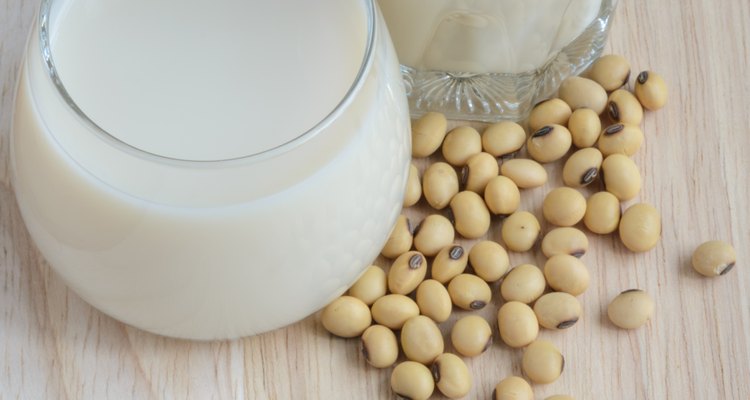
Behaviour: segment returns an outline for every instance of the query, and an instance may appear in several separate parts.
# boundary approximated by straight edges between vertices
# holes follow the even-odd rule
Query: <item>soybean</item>
[[[568,129],[564,126],[556,124],[550,124],[542,127],[532,133],[527,142],[527,152],[533,159],[541,163],[547,163],[555,161],[561,158],[567,153],[571,146],[572,142],[572,137]]]
[[[458,176],[454,168],[444,162],[436,162],[428,167],[425,171],[423,177],[423,190],[424,196],[429,205],[436,210],[440,210],[446,207],[455,194],[459,192],[459,183]]]
[[[721,241],[714,240],[703,243],[696,248],[692,256],[691,263],[694,269],[699,273],[708,277],[714,277],[726,274],[735,266],[736,260],[736,253],[733,247],[728,243]]]
[[[413,242],[415,248],[427,256],[434,256],[444,247],[452,243],[455,237],[455,231],[450,221],[445,217],[439,214],[433,214],[428,216],[419,224],[415,230]]]
[[[454,221],[456,231],[465,238],[470,239],[476,239],[486,234],[489,228],[491,219],[490,214],[482,198],[477,193],[470,191],[462,191],[455,195],[450,202],[450,205]]]
[[[602,170],[605,189],[617,197],[621,201],[626,201],[634,198],[640,192],[641,186],[641,177],[637,166],[630,158],[623,154],[613,154],[606,157],[602,164]]]
[[[377,323],[394,330],[400,329],[408,319],[419,314],[419,308],[415,302],[410,298],[404,295],[396,294],[388,294],[375,301],[371,307],[372,317]]]
[[[644,325],[650,318],[654,310],[654,303],[650,296],[643,290],[635,289],[631,289],[622,292],[612,300],[608,307],[607,312],[610,321],[617,326],[624,329],[634,329]]]
[[[622,215],[619,226],[619,235],[622,242],[628,249],[634,252],[644,252],[654,248],[660,239],[661,231],[661,222],[659,213],[652,205],[645,203],[639,203],[631,206]]]
[[[497,160],[490,153],[481,152],[471,156],[462,170],[462,179],[465,190],[469,190],[481,195],[484,191],[488,183],[493,177],[497,177],[499,173],[499,168]]]
[[[443,284],[433,279],[429,279],[422,282],[417,289],[416,294],[416,302],[419,308],[421,314],[426,316],[439,323],[447,320],[450,316],[453,304],[447,289]]]
[[[666,104],[668,93],[667,86],[663,78],[658,74],[652,71],[642,71],[637,77],[634,91],[637,98],[643,106],[645,108],[653,111],[661,108]]]
[[[469,126],[461,126],[450,131],[445,137],[442,146],[442,152],[443,156],[448,163],[454,166],[464,166],[470,157],[482,151],[482,145],[481,136],[477,130]]]
[[[616,196],[608,192],[598,192],[590,196],[587,202],[586,212],[583,220],[585,225],[591,232],[599,234],[606,234],[614,232],[618,228],[621,212],[620,207],[620,203]]]
[[[380,266],[370,265],[356,282],[352,285],[348,291],[348,295],[359,299],[367,305],[371,305],[379,298],[385,295],[387,291],[387,279],[385,271]]]
[[[430,112],[424,115],[420,118],[412,122],[411,132],[412,138],[412,157],[427,157],[434,153],[441,145],[446,134],[447,124],[447,119],[442,113]]]
[[[530,113],[528,121],[529,128],[532,132],[551,124],[566,125],[571,115],[572,111],[569,105],[564,101],[558,98],[553,98],[541,102],[534,106],[534,107]]]
[[[426,316],[420,315],[411,318],[405,322],[401,330],[400,336],[401,346],[406,357],[410,360],[419,362],[423,364],[428,365],[434,361],[444,351],[444,343],[441,331],[433,320]]]
[[[463,273],[452,279],[448,285],[448,291],[452,301],[456,306],[465,310],[478,310],[483,308],[490,302],[492,294],[490,287],[485,281],[475,275]]]
[[[544,275],[548,284],[553,290],[568,293],[574,296],[577,296],[585,292],[589,286],[590,278],[588,270],[583,262],[577,258],[569,255],[559,254],[549,258],[545,264],[544,269]]]
[[[586,200],[582,194],[575,189],[567,187],[560,187],[554,189],[548,193],[543,201],[542,209],[545,219],[552,224],[565,227],[575,225],[583,218],[586,208]]]
[[[519,252],[528,251],[533,246],[537,239],[541,230],[539,222],[534,215],[526,211],[516,211],[504,220],[501,230],[501,237],[509,250]]]
[[[636,153],[640,147],[644,139],[644,135],[639,127],[635,125],[618,123],[609,126],[603,130],[598,140],[597,145],[603,156],[607,156],[618,153],[630,156]]]
[[[409,219],[404,215],[400,215],[397,219],[386,242],[381,251],[382,255],[387,258],[395,258],[410,250],[413,243],[413,237]]]
[[[403,207],[408,207],[412,206],[418,202],[422,194],[422,190],[419,176],[419,172],[414,164],[410,164],[405,192],[403,202]]]
[[[500,173],[505,176],[511,179],[518,187],[523,189],[536,187],[544,185],[547,181],[548,175],[546,171],[542,165],[533,160],[527,159],[511,159],[503,162],[500,168]]]
[[[484,151],[498,158],[502,157],[506,158],[512,155],[521,149],[526,140],[526,134],[522,126],[517,123],[510,121],[503,121],[491,125],[486,128],[482,135],[482,146]]]
[[[581,149],[573,153],[567,160],[564,165],[562,173],[563,182],[568,186],[578,188],[586,186],[593,182],[598,178],[603,158],[602,154],[597,148],[590,147]]]
[[[622,88],[611,93],[608,99],[607,110],[607,115],[609,116],[610,120],[616,123],[622,123],[636,125],[636,126],[640,124],[643,118],[643,109],[637,98],[630,92]]]
[[[434,390],[434,380],[430,369],[424,365],[420,363],[412,361],[404,361],[396,366],[393,370],[391,376],[391,387],[394,393],[403,398],[413,400],[427,400],[432,394]]]
[[[515,376],[511,376],[503,380],[496,385],[493,391],[492,398],[494,400],[534,400],[534,395],[531,386],[522,378]]]
[[[424,255],[417,251],[411,251],[401,255],[395,260],[390,269],[387,276],[388,288],[391,293],[404,295],[410,293],[415,290],[424,279],[428,268],[427,261]]]
[[[539,325],[534,312],[529,306],[523,303],[515,301],[511,301],[504,304],[500,308],[497,315],[499,332],[502,340],[507,345],[514,348],[524,347],[536,339],[539,329]]]
[[[489,211],[496,215],[508,215],[516,211],[520,203],[520,192],[517,185],[509,178],[505,176],[499,175],[489,180],[484,190],[484,199]]]
[[[431,370],[434,380],[439,391],[448,398],[455,399],[461,398],[467,395],[471,389],[472,385],[472,378],[467,366],[461,358],[451,353],[443,353],[436,358],[431,367]]]
[[[495,282],[505,275],[510,267],[510,263],[508,255],[505,249],[498,243],[488,240],[484,240],[475,243],[469,252],[469,261],[476,275],[487,282]]]
[[[432,278],[443,284],[447,283],[456,276],[464,272],[468,261],[468,252],[461,246],[457,244],[453,244],[442,249],[435,257],[432,264],[431,274]]]
[[[334,335],[345,338],[348,338],[360,336],[371,323],[372,321],[370,310],[366,304],[360,300],[354,297],[345,295],[338,298],[333,301],[324,308],[321,315],[321,321],[325,329]]]
[[[564,359],[561,353],[553,343],[545,340],[536,340],[530,344],[525,350],[522,359],[522,369],[532,382],[542,384],[547,384],[553,382],[559,378],[564,368]]]
[[[572,113],[568,123],[568,128],[571,134],[573,144],[579,148],[585,148],[593,146],[596,142],[600,134],[602,128],[600,119],[596,112],[587,108],[579,108]]]
[[[470,357],[478,356],[488,349],[492,343],[492,331],[487,321],[482,317],[475,315],[467,315],[456,321],[451,331],[451,341],[456,351],[465,356]]]
[[[602,114],[606,107],[607,99],[607,94],[603,87],[596,82],[586,78],[576,76],[572,76],[565,79],[560,85],[558,93],[559,97],[567,103],[570,107],[574,111],[580,108],[588,108],[593,110],[598,115]]]
[[[588,74],[590,78],[598,83],[607,91],[612,91],[621,87],[628,83],[631,71],[630,64],[627,59],[620,55],[614,54],[608,54],[595,61]]]
[[[366,362],[376,368],[388,368],[396,362],[399,353],[398,342],[396,337],[392,330],[382,325],[372,325],[363,332],[361,339],[361,350]]]
[[[550,230],[545,236],[542,241],[541,246],[543,254],[549,258],[555,255],[561,254],[565,254],[580,258],[586,253],[589,247],[589,242],[586,235],[578,229],[571,227],[561,227]]]
[[[531,303],[541,296],[546,287],[546,282],[542,271],[537,267],[531,264],[522,264],[512,269],[503,280],[500,289],[501,294],[504,300],[509,301],[518,301],[527,304]]]
[[[582,312],[582,308],[577,298],[570,294],[563,292],[551,292],[541,296],[534,304],[533,309],[540,325],[545,328],[555,330],[567,329],[574,325],[581,318]]]

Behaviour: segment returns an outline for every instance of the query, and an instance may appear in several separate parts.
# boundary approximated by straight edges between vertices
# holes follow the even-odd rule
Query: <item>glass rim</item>
[[[43,64],[47,74],[58,94],[70,109],[101,139],[116,148],[145,159],[180,166],[209,166],[251,162],[276,156],[293,149],[315,137],[342,114],[360,90],[373,62],[377,23],[375,0],[362,0],[365,7],[365,17],[367,21],[367,34],[365,44],[365,50],[358,71],[348,89],[333,109],[314,125],[293,138],[285,142],[264,150],[246,155],[221,159],[201,160],[185,159],[167,156],[145,150],[128,143],[116,137],[100,126],[87,115],[78,105],[68,91],[57,71],[52,55],[49,32],[51,3],[56,0],[42,0],[38,20],[38,36]]]

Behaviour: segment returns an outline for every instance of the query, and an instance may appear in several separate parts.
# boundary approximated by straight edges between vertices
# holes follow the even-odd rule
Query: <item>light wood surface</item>
[[[749,209],[750,99],[750,1],[630,1],[619,4],[607,49],[630,58],[634,71],[648,68],[663,73],[671,88],[668,107],[644,117],[645,147],[634,157],[645,180],[639,199],[656,205],[663,215],[663,238],[655,249],[644,254],[631,254],[614,237],[589,235],[592,249],[583,258],[593,276],[590,289],[582,297],[585,318],[566,332],[543,331],[540,336],[555,342],[567,358],[563,377],[550,385],[534,385],[537,400],[556,393],[568,393],[579,399],[750,399],[750,218]],[[28,29],[39,1],[0,0],[0,273],[0,399],[127,399],[174,398],[215,399],[390,399],[389,371],[367,367],[359,351],[358,341],[333,338],[324,331],[315,316],[283,329],[251,338],[211,343],[181,341],[158,337],[121,324],[85,304],[53,274],[31,242],[20,217],[9,182],[8,141],[16,75]],[[476,381],[470,398],[487,399],[498,380],[520,372],[521,351],[502,346],[496,332],[494,346],[480,357],[466,360]],[[622,290],[634,287],[646,289],[656,301],[656,313],[648,325],[632,332],[615,329],[604,315],[608,301]],[[736,269],[722,278],[703,279],[688,266],[693,248],[709,238],[732,241],[739,255]],[[523,207],[541,216],[540,203],[549,186],[524,192]],[[542,265],[544,258],[536,253],[510,255],[513,264],[529,261]],[[493,303],[481,312],[496,330],[495,314],[500,302],[496,291]],[[559,185],[559,164],[548,166],[554,186]],[[490,236],[499,237],[499,223],[494,221]],[[441,327],[447,332],[460,311]],[[408,211],[417,222],[424,210]]]

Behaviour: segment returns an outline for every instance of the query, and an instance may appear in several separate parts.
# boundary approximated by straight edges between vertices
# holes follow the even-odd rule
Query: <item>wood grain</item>
[[[607,50],[629,57],[635,70],[650,69],[663,73],[671,88],[669,104],[661,111],[647,114],[643,126],[646,137],[645,147],[634,157],[645,179],[639,201],[654,203],[663,215],[663,237],[657,248],[644,254],[629,254],[615,237],[589,235],[593,249],[583,257],[592,274],[592,287],[582,297],[585,318],[567,332],[542,332],[541,336],[555,342],[567,358],[563,377],[550,385],[534,385],[537,399],[556,393],[569,393],[580,399],[750,399],[750,252],[749,175],[750,79],[746,76],[750,58],[750,1],[651,1],[620,1]],[[39,255],[22,223],[8,177],[8,143],[15,79],[28,29],[39,1],[0,0],[0,265],[0,399],[160,399],[183,398],[210,399],[392,399],[388,385],[389,371],[367,367],[355,341],[333,338],[322,329],[315,316],[281,330],[241,340],[205,343],[164,339],[124,325],[91,308],[65,287]],[[647,327],[633,331],[616,330],[605,318],[606,303],[621,290],[639,286],[653,295],[657,304],[656,314]],[[467,360],[476,382],[470,398],[488,398],[493,386],[506,375],[520,374],[520,351],[496,343],[481,357]],[[719,279],[703,279],[689,268],[690,253],[700,242],[715,238],[733,242],[740,258],[734,271]],[[548,188],[560,184],[559,165],[550,165],[551,182],[549,186],[524,192],[523,208],[541,216],[539,206]],[[512,254],[512,263],[545,261],[538,253]],[[496,329],[495,314],[500,302],[497,295],[492,304],[481,311]],[[417,222],[425,212],[425,205],[407,212]],[[489,236],[497,239],[499,223],[494,223]],[[460,312],[441,327],[447,331]]]

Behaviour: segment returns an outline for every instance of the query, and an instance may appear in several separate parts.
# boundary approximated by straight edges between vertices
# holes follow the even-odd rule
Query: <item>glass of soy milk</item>
[[[429,111],[439,111],[451,118],[491,122],[503,119],[519,120],[525,117],[534,103],[553,94],[564,78],[581,72],[602,52],[617,0],[378,0],[384,15],[398,55],[406,85],[412,116],[418,116]]]
[[[153,333],[191,339],[229,338],[261,333],[302,319],[341,294],[376,257],[400,211],[410,156],[409,113],[396,55],[374,0],[265,1],[129,0],[44,0],[30,38],[19,78],[11,141],[14,190],[28,231],[54,270],[84,300],[115,318]]]

